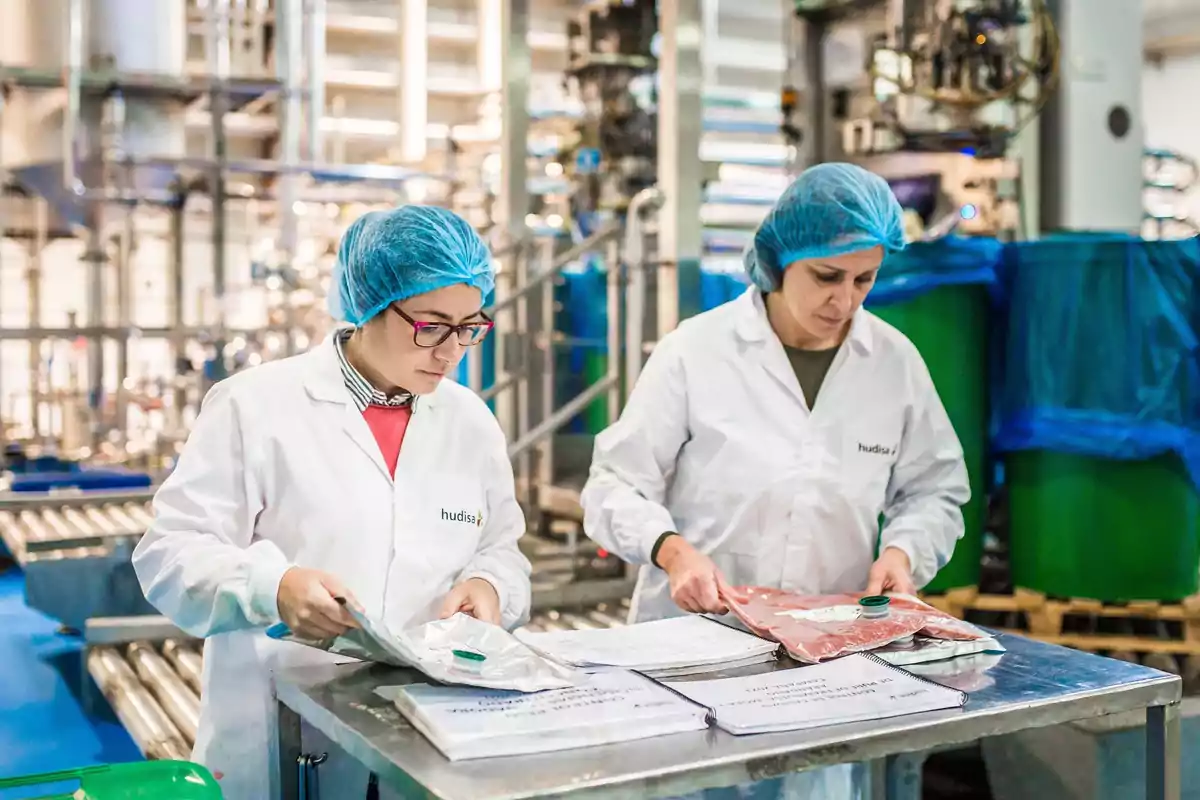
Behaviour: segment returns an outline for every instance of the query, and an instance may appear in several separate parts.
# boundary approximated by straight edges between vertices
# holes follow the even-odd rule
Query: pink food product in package
[[[954,618],[913,597],[905,595],[891,595],[887,616],[879,619],[864,619],[858,602],[862,594],[806,596],[780,590],[757,587],[735,587],[722,592],[722,598],[740,620],[759,635],[780,642],[797,661],[815,663],[849,653],[873,650],[919,633],[930,638],[969,640],[986,638],[986,634],[974,626]]]

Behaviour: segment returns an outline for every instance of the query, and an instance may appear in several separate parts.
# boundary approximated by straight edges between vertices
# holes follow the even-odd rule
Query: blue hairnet
[[[389,210],[369,212],[353,222],[343,235],[339,248],[329,295],[330,310],[334,317],[356,325],[364,324],[392,303],[451,285],[464,284],[477,288],[485,298],[493,291],[494,278],[491,256],[484,241],[464,219],[449,210],[431,206],[408,205]]]
[[[860,167],[845,163],[825,163],[806,169],[786,190],[757,229],[753,243],[744,254],[744,265],[751,280],[762,292],[779,289],[783,270],[797,260],[835,256],[882,245],[886,254],[902,250],[905,244],[901,206],[884,179]]]

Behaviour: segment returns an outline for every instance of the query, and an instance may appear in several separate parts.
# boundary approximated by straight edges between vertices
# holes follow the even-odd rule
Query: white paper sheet
[[[693,704],[639,674],[622,670],[604,670],[591,675],[583,686],[529,694],[420,684],[376,689],[376,694],[392,700],[403,714],[451,760],[563,750],[707,728],[707,710]]]
[[[738,678],[671,682],[671,688],[712,710],[717,725],[731,733],[741,734],[804,729],[961,707],[966,702],[967,694],[922,680],[868,656],[853,655],[820,664]]]
[[[606,629],[540,632],[517,631],[516,636],[533,648],[561,662],[583,667],[608,666],[645,671],[667,670],[742,661],[746,659],[775,652],[780,645],[699,616],[683,616],[674,618]]]

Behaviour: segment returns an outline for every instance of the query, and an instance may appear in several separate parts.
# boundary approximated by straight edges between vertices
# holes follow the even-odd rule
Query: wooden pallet
[[[1024,629],[1014,631],[1048,642],[1094,652],[1113,652],[1197,657],[1200,661],[1200,596],[1190,597],[1179,603],[1163,603],[1151,601],[1110,604],[1088,599],[1051,599],[1040,593],[1019,589],[1011,595],[980,594],[975,588],[962,588],[923,597],[927,603],[960,619],[968,619],[980,612],[1022,614],[1025,621]],[[1064,621],[1082,617],[1095,619],[1179,623],[1180,635],[1167,637],[1149,635],[1089,634],[1064,630]]]

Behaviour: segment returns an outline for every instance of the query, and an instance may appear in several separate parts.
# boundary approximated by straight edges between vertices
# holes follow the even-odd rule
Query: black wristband
[[[667,539],[671,537],[681,535],[676,532],[668,531],[661,534],[656,541],[651,551],[650,558],[651,564],[662,569],[657,560],[658,555],[661,548]]]

